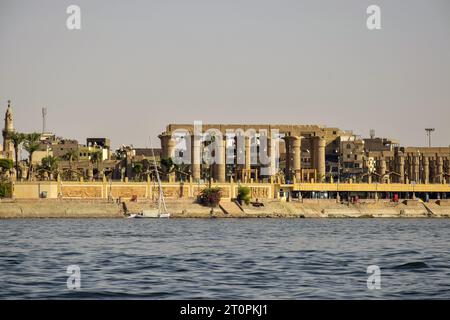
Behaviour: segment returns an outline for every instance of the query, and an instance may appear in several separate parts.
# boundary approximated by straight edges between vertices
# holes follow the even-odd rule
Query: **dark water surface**
[[[450,298],[450,220],[422,219],[209,219],[162,220],[142,219],[37,219],[33,220],[0,220],[0,298],[134,298],[161,299],[299,299],[322,298],[330,299],[391,298],[426,298],[435,299]],[[67,289],[68,265],[79,265],[81,272],[81,289],[77,291]],[[367,289],[368,265],[378,265],[381,270],[381,290]]]

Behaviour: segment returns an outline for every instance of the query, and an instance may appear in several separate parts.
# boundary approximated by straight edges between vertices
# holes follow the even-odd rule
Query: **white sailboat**
[[[153,158],[154,168],[156,174],[159,192],[158,203],[158,210],[144,209],[139,213],[130,215],[129,218],[169,218],[170,214],[167,209],[164,197],[161,181],[158,170],[156,160],[153,149],[151,145],[151,139],[150,141],[150,146]]]

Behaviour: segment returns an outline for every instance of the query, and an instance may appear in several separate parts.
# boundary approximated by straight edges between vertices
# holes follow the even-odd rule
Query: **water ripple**
[[[298,219],[206,220],[147,220],[133,221],[114,219],[67,220],[50,219],[0,220],[0,298],[53,299],[305,299],[399,299],[403,298],[422,299],[450,299],[450,253],[448,249],[450,220],[422,219],[372,219],[368,220],[352,219]],[[67,265],[80,265],[81,273],[81,290],[67,290]],[[367,290],[368,265],[377,265],[381,268],[382,290]]]

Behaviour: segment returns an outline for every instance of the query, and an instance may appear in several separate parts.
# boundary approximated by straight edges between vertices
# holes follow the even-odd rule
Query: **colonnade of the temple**
[[[391,181],[399,183],[411,183],[411,182],[428,184],[429,183],[446,183],[450,174],[450,158],[438,155],[396,155],[394,163],[395,167],[393,168],[396,174],[390,178]],[[387,172],[386,160],[382,158],[379,159],[378,174],[381,176],[385,176]]]
[[[303,137],[299,136],[287,135],[284,139],[286,150],[286,178],[290,180],[302,181],[302,141]],[[215,140],[215,158],[217,163],[213,163],[212,174],[213,179],[218,182],[224,182],[227,180],[226,175],[226,136],[222,135],[220,139]],[[313,149],[312,152],[312,163],[317,172],[317,180],[322,182],[325,177],[325,153],[326,139],[319,137],[311,137]],[[238,157],[243,157],[243,163],[237,165],[239,174],[237,178],[243,181],[249,181],[253,170],[254,176],[256,172],[252,168],[252,142],[250,136],[244,136],[243,151],[244,155],[236,155],[235,162]],[[189,140],[191,145],[191,171],[193,180],[196,181],[201,178],[201,171],[202,159],[201,155],[202,145],[201,138],[195,135],[191,135]],[[277,173],[275,169],[275,144],[271,137],[267,136],[267,148],[266,153],[268,157],[267,163],[259,164],[259,169],[266,168],[266,172],[265,176],[268,177]],[[159,136],[161,143],[161,158],[173,158],[176,147],[176,142],[169,133],[164,133]]]

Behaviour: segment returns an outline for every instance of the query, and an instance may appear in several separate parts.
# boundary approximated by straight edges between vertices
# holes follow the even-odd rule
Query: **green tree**
[[[9,137],[11,140],[14,146],[15,154],[15,165],[16,175],[16,179],[19,179],[19,158],[18,160],[19,154],[19,148],[21,144],[25,141],[26,137],[26,135],[22,133],[16,132],[12,132]]]
[[[127,166],[127,151],[126,147],[122,146],[122,147],[116,150],[114,154],[114,158],[117,160],[121,160],[119,162],[119,170],[122,180],[123,176],[122,174],[123,172],[125,177],[127,177],[128,173],[128,170],[126,170]]]
[[[199,193],[198,200],[200,204],[207,206],[211,208],[211,214],[213,214],[214,208],[218,206],[221,199],[222,193],[221,188],[219,187],[209,187],[204,189]]]
[[[133,169],[133,174],[135,175],[135,179],[139,179],[141,174],[143,171],[143,164],[139,162],[135,163],[133,165],[132,171]]]
[[[5,173],[13,168],[13,161],[10,159],[0,159],[0,173],[2,178]]]
[[[241,204],[244,203],[247,205],[250,203],[251,195],[250,188],[245,186],[239,186],[238,191],[238,200]]]
[[[68,161],[69,161],[69,165],[70,175],[72,175],[73,167],[73,161],[79,160],[78,159],[79,157],[78,150],[74,149],[69,149],[62,157],[63,160]]]
[[[44,170],[52,174],[56,174],[58,170],[59,166],[59,159],[56,157],[50,156],[46,156],[41,160],[41,164],[40,169]]]
[[[0,198],[11,198],[12,194],[12,184],[11,182],[7,182],[3,181],[4,182],[0,182]]]
[[[103,161],[103,155],[102,151],[98,150],[93,152],[90,154],[90,160],[93,165],[94,164],[98,174],[99,168],[99,163]]]
[[[40,144],[40,140],[41,134],[35,132],[33,133],[27,134],[24,143],[24,148],[29,154],[29,164],[28,179],[31,179],[32,175],[33,166],[32,163],[32,159],[33,153],[39,149]]]
[[[176,172],[177,178],[180,181],[184,180],[188,180],[191,175],[190,169],[190,165],[187,164],[183,162],[179,164],[174,164],[174,171]]]
[[[163,172],[167,179],[170,173],[174,172],[175,168],[175,166],[172,159],[170,158],[164,158],[160,160],[160,165],[162,173]]]

